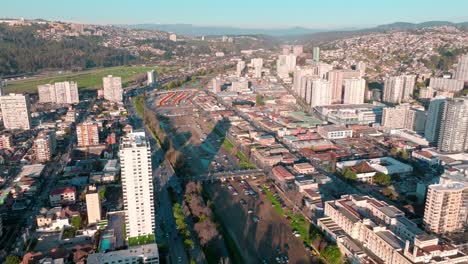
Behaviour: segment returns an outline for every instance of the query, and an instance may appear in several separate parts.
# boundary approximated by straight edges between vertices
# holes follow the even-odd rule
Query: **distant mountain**
[[[327,31],[323,29],[311,29],[302,27],[282,28],[272,29],[250,28],[203,26],[198,26],[190,24],[136,24],[132,25],[114,25],[116,26],[134,29],[157,30],[171,32],[182,35],[190,36],[229,35],[259,35],[282,36],[296,36]]]
[[[462,27],[460,26],[468,27],[468,22],[455,23],[447,21],[426,21],[428,22],[417,23],[401,22],[397,22],[389,24],[380,25],[375,27],[353,30],[344,30],[334,31],[318,32],[306,34],[299,36],[284,36],[282,40],[293,41],[291,40],[302,42],[314,43],[318,44],[322,43],[355,36],[377,32],[382,32],[390,30],[403,30],[418,29],[427,27],[446,26],[455,26]]]
[[[333,30],[307,28],[303,27],[279,28],[266,29],[258,28],[253,28],[204,26],[200,26],[189,24],[127,24],[115,25],[115,26],[134,29],[157,30],[171,32],[182,35],[191,36],[209,36],[232,35],[267,35],[275,37],[282,37],[286,39],[302,39],[307,36],[314,35],[325,36],[334,35],[347,35],[359,33],[374,32],[399,29],[413,29],[438,26],[468,26],[468,22],[455,23],[447,21],[429,21],[420,23],[398,22],[367,28],[345,28]]]
[[[428,21],[426,22],[418,23],[398,22],[382,25],[375,27],[375,29],[379,30],[400,29],[414,29],[427,27],[446,26],[468,26],[468,22],[455,23],[447,21]]]

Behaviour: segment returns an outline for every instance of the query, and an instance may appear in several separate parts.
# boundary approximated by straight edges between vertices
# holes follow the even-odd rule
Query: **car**
[[[245,205],[248,203],[243,199],[240,199],[240,204]]]
[[[259,217],[255,216],[253,216],[253,220],[256,224],[257,223],[260,221]]]
[[[253,213],[253,209],[251,208],[248,209],[248,214],[249,214]]]

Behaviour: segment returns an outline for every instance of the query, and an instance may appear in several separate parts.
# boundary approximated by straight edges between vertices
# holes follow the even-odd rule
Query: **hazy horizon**
[[[319,2],[303,0],[290,1],[288,7],[277,1],[253,1],[241,0],[234,2],[220,2],[213,0],[206,0],[202,2],[195,2],[187,0],[161,2],[148,0],[138,0],[130,2],[123,0],[111,1],[107,0],[99,1],[83,0],[71,3],[57,0],[40,1],[28,0],[4,2],[0,13],[0,17],[33,19],[38,18],[90,24],[187,24],[204,27],[227,27],[253,29],[282,29],[296,27],[311,29],[323,29],[362,28],[397,22],[419,23],[429,21],[448,21],[456,23],[468,21],[468,16],[464,10],[468,10],[468,2],[462,2],[454,0],[448,0],[444,2],[444,12],[440,11],[440,1],[432,0],[419,0],[409,1],[398,0],[386,2],[366,0],[355,2],[344,0],[339,0],[332,3],[323,1]],[[452,14],[448,18],[445,14]]]

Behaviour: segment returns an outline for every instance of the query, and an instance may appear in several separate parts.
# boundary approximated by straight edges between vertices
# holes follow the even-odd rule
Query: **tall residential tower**
[[[440,128],[438,147],[440,151],[445,152],[462,152],[468,150],[468,97],[461,97],[447,100],[444,106],[444,110],[441,121],[441,130]]]
[[[119,153],[120,158],[122,181],[126,227],[126,237],[129,238],[143,236],[154,235],[155,223],[155,213],[153,195],[153,184],[151,158],[151,150],[144,131],[140,132],[133,132],[128,134],[121,138]]]

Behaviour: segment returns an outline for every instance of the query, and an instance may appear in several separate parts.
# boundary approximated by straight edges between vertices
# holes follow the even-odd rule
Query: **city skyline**
[[[189,1],[163,2],[144,0],[139,0],[137,4],[123,0],[115,1],[110,6],[109,1],[92,2],[85,0],[71,6],[56,0],[41,2],[24,0],[4,3],[0,13],[0,17],[7,18],[20,18],[33,19],[37,18],[94,24],[190,24],[198,26],[239,27],[255,29],[264,28],[264,29],[298,27],[313,29],[343,29],[362,28],[397,22],[405,22],[418,23],[428,21],[438,21],[463,22],[468,21],[468,15],[462,11],[468,9],[468,2],[462,3],[450,0],[445,2],[445,13],[437,9],[439,2],[434,0],[427,1],[419,0],[408,2],[400,0],[384,3],[367,0],[360,1],[359,3],[340,0],[339,3],[313,2],[298,0],[289,6],[285,6],[278,2],[270,2],[262,1],[250,2],[243,0],[233,3],[219,2],[208,0],[202,3]],[[24,6],[30,7],[24,10]],[[169,12],[174,10],[178,12]]]

